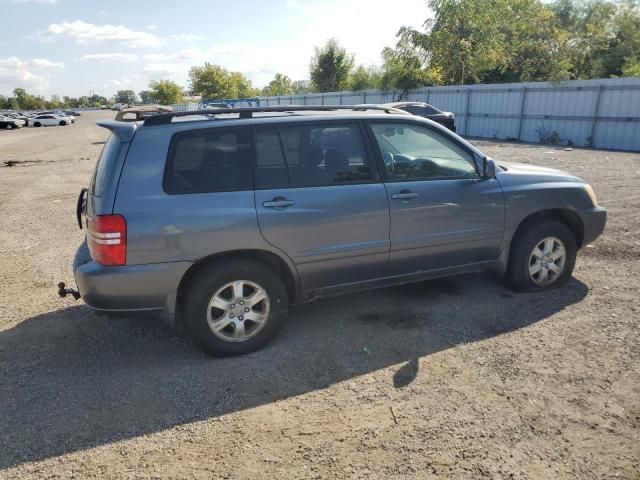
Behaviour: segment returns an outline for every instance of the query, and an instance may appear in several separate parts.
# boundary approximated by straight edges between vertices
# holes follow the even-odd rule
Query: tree
[[[380,88],[382,77],[381,71],[374,67],[367,67],[360,65],[350,74],[349,81],[349,86],[350,90],[356,91],[369,89]]]
[[[119,90],[115,95],[115,103],[122,103],[130,105],[135,104],[137,100],[136,93],[132,90]]]
[[[35,96],[27,93],[25,89],[21,88],[16,88],[13,92],[15,99],[17,104],[21,110],[40,110],[44,108],[45,104],[44,100],[40,97]]]
[[[312,92],[312,84],[310,80],[297,80],[292,83],[292,87],[294,92],[294,94],[303,94]]]
[[[151,94],[152,93],[148,90],[144,90],[139,92],[139,96],[141,100],[141,103],[146,104],[152,103]]]
[[[190,88],[194,93],[208,99],[228,99],[252,97],[257,94],[256,90],[251,86],[251,81],[240,72],[231,72],[223,67],[205,62],[204,66],[194,66],[189,70]]]
[[[592,0],[588,2],[578,2],[570,0],[557,0],[552,6],[554,12],[568,36],[569,52],[572,78],[591,78],[626,75],[634,70],[629,67],[640,54],[640,13],[637,2],[633,0],[613,2],[602,0]]]
[[[403,26],[399,31],[396,46],[383,52],[384,66],[383,85],[417,84],[455,84],[485,82],[554,81],[575,78],[595,78],[633,74],[640,55],[640,13],[637,0],[556,0],[552,3],[535,0],[429,0],[428,5],[435,15],[426,21],[424,32]]]
[[[315,51],[310,63],[310,76],[315,90],[322,92],[338,91],[347,88],[349,79],[349,75],[354,63],[354,56],[350,54],[339,44],[335,38],[331,38],[323,47],[315,47]]]
[[[432,69],[426,69],[422,67],[421,59],[417,53],[406,50],[399,51],[387,47],[383,51],[383,70],[380,82],[380,86],[383,90],[400,89],[399,99],[403,98],[409,90],[417,88],[426,85],[441,84],[442,80],[440,73]]]
[[[167,105],[183,102],[182,88],[177,83],[170,80],[160,80],[158,81],[151,81],[149,86],[150,90],[150,98],[151,100],[160,104]]]
[[[291,79],[287,76],[280,73],[276,73],[274,79],[270,82],[268,86],[263,89],[262,94],[266,96],[273,96],[290,95],[294,93],[294,88]]]

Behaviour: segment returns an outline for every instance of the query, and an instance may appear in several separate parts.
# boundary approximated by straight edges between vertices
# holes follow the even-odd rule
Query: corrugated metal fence
[[[426,87],[408,92],[406,100],[427,102],[442,110],[455,112],[458,133],[467,137],[500,139],[562,144],[610,149],[640,151],[640,78],[621,78],[571,81],[558,83],[542,82],[434,87]],[[384,92],[376,90],[357,92],[339,92],[272,97],[261,97],[262,106],[283,105],[341,105],[371,103],[384,103],[398,100],[399,91]],[[193,109],[192,105],[180,105],[180,109]]]

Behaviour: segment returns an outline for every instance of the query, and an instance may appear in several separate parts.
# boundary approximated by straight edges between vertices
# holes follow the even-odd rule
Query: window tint
[[[424,106],[414,105],[410,105],[412,106],[403,107],[404,110],[415,115],[426,117],[424,116],[436,115],[442,113],[442,112],[435,108],[429,105]]]
[[[388,178],[392,180],[417,179],[471,178],[477,176],[476,168],[472,154],[454,142],[440,134],[427,128],[414,125],[402,124],[373,124],[372,128],[383,158]]]
[[[333,125],[315,126],[267,127],[256,129],[255,143],[256,147],[256,187],[261,188],[269,188],[336,185],[342,183],[371,181],[372,177],[370,166],[365,155],[359,129],[354,125]]]
[[[164,185],[166,193],[189,193],[222,191],[245,190],[251,189],[252,180],[251,174],[250,136],[248,128],[218,128],[207,130],[197,130],[175,134],[171,142],[165,174]]]
[[[119,151],[120,143],[118,137],[112,134],[111,134],[108,139],[103,148],[94,171],[94,175],[89,189],[91,194],[98,197],[102,196],[106,183],[109,179],[106,178],[107,172],[110,168],[117,158]]]

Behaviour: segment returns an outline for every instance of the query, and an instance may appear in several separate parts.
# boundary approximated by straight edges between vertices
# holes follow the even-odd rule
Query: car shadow
[[[241,357],[219,359],[206,356],[155,318],[111,318],[99,315],[84,306],[73,306],[30,318],[0,333],[0,469],[167,429],[174,426],[215,417],[309,392],[380,369],[397,365],[392,388],[404,388],[416,378],[420,358],[462,343],[478,341],[531,325],[583,299],[589,289],[574,278],[563,288],[540,294],[513,294],[489,275],[467,275],[325,299],[291,308],[290,321],[279,337],[261,351]]]

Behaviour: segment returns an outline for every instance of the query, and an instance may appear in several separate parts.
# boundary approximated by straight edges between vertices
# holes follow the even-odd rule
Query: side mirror
[[[483,180],[487,180],[494,179],[496,175],[496,165],[494,160],[490,158],[485,156],[483,159],[483,172],[482,176]]]

